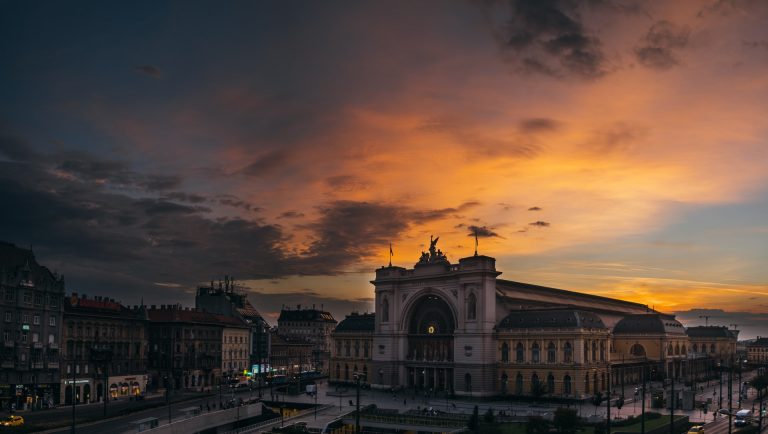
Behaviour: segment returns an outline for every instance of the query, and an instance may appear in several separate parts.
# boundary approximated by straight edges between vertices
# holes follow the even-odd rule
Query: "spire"
[[[392,244],[390,241],[389,246],[389,267],[392,267],[392,261],[393,253]]]
[[[478,236],[477,229],[474,230],[475,245],[475,249],[474,256],[478,256]]]

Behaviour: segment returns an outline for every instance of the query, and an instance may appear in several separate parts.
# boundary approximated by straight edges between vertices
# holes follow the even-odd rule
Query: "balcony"
[[[15,368],[15,364],[13,361],[9,360],[3,360],[0,367],[4,368],[5,369],[11,369]]]
[[[48,369],[59,369],[59,362],[48,362],[47,365]]]
[[[4,341],[4,347],[9,348],[13,348],[15,345],[16,344],[12,341]]]
[[[58,343],[49,343],[48,345],[49,349],[56,350],[60,349]]]
[[[43,369],[43,362],[32,362],[31,365],[32,369],[40,370]]]
[[[43,344],[40,342],[33,342],[32,347],[35,349],[41,349],[43,348]]]

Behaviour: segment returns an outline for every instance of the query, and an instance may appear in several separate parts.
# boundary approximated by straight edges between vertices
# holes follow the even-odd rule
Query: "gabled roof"
[[[282,309],[277,322],[288,321],[320,321],[337,323],[330,312],[314,309],[310,309],[290,310]]]
[[[690,327],[686,329],[686,333],[689,337],[718,338],[735,338],[731,330],[729,330],[724,326],[698,326],[694,327]]]
[[[614,327],[613,332],[615,334],[655,333],[685,334],[685,330],[681,323],[676,320],[674,316],[655,313],[651,314],[645,314],[629,315],[620,320]]]
[[[764,347],[768,347],[768,338],[764,337],[758,337],[755,341],[747,345],[749,347],[757,347],[755,346]]]
[[[514,311],[501,320],[497,327],[499,329],[551,328],[606,328],[600,317],[591,312],[574,309],[537,309],[535,310],[528,310]]]
[[[336,333],[343,332],[373,332],[375,328],[375,313],[365,313],[363,314],[353,313],[346,316],[337,326],[335,330]]]
[[[224,327],[247,328],[247,324],[236,318],[223,315],[212,314],[204,311],[193,309],[183,309],[179,307],[171,306],[170,308],[160,309],[150,309],[147,311],[150,321],[155,322],[177,322],[192,323],[212,325],[216,325]]]

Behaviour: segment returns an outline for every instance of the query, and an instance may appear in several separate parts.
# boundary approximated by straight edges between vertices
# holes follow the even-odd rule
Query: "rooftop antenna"
[[[711,317],[708,315],[700,315],[699,317],[700,319],[703,318],[705,319],[705,326],[708,326],[708,319]]]

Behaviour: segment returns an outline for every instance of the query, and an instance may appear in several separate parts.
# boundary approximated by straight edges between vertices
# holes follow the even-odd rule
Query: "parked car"
[[[704,434],[704,430],[703,426],[699,425],[694,425],[688,430],[688,434]]]
[[[0,420],[0,425],[5,426],[23,426],[24,424],[24,418],[20,416],[15,415],[11,415],[1,421]]]

